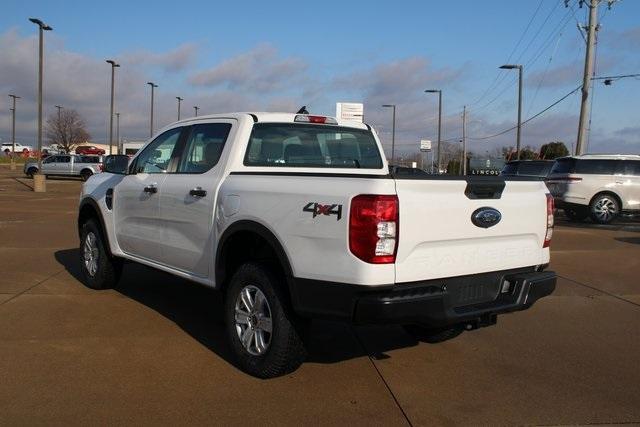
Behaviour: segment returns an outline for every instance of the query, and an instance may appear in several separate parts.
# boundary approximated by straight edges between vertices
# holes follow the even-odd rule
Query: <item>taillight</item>
[[[543,248],[549,247],[553,233],[554,221],[554,199],[552,195],[547,193],[546,196],[546,205],[547,221],[547,225],[544,243]]]
[[[360,259],[366,262],[376,264],[386,264],[395,262],[399,233],[399,203],[396,195],[358,195],[352,199],[351,203],[349,225],[349,243],[350,251]]]
[[[318,124],[332,124],[337,125],[337,120],[331,117],[322,116],[308,115],[296,115],[294,119],[295,122],[311,123]]]

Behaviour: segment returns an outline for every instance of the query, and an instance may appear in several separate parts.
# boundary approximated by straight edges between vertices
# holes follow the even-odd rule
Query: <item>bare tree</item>
[[[86,129],[85,121],[76,110],[70,109],[63,109],[59,115],[53,115],[48,118],[46,124],[46,134],[51,144],[57,144],[59,148],[67,152],[71,152],[77,145],[85,143],[90,139],[90,135]]]

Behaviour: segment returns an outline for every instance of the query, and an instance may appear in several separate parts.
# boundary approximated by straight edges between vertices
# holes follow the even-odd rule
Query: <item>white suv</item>
[[[607,225],[620,214],[640,215],[640,155],[587,155],[567,157],[558,159],[550,172],[547,184],[555,199],[556,207],[564,209],[565,214],[570,220],[578,221],[585,220],[589,215],[594,222]]]

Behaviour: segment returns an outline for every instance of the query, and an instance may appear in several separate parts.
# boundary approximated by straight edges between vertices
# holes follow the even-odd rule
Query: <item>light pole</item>
[[[149,84],[151,88],[151,98],[150,119],[150,137],[154,136],[153,135],[153,123],[154,103],[154,89],[158,87],[159,86],[152,82],[147,82],[148,86]]]
[[[176,96],[177,102],[178,100],[177,113],[177,118],[178,122],[180,120],[181,106],[181,101],[185,100],[184,99],[178,96]]]
[[[517,69],[519,73],[518,98],[518,104],[517,139],[516,143],[517,155],[517,159],[520,160],[521,134],[521,120],[522,100],[523,78],[523,65],[517,65],[507,64],[499,67],[501,69],[511,70],[512,69]]]
[[[120,125],[120,113],[118,112],[115,113],[116,117],[116,137],[118,152],[118,154],[123,154],[121,148],[119,133]]]
[[[37,134],[38,160],[38,170],[42,171],[42,105],[43,83],[43,60],[44,42],[43,35],[44,31],[51,31],[52,27],[46,24],[39,19],[35,18],[29,18],[30,21],[39,26],[39,57],[38,80],[38,130]],[[46,192],[46,187],[45,186],[46,178],[44,174],[38,173],[34,176],[34,192]]]
[[[12,106],[11,110],[12,114],[12,146],[11,161],[10,170],[16,170],[15,159],[15,129],[16,107],[16,99],[20,99],[22,97],[12,94],[8,94],[12,99]]]
[[[441,125],[442,103],[442,91],[438,89],[429,89],[424,91],[426,93],[438,93],[439,100],[438,103],[438,135],[437,156],[436,154],[437,159],[436,163],[437,167],[437,174],[440,174],[441,166]]]
[[[395,146],[395,137],[396,115],[396,105],[394,104],[385,104],[381,106],[388,108],[392,108],[393,111],[392,116],[392,143],[391,162],[389,162],[393,165],[394,164]]]
[[[198,106],[194,106],[195,116],[196,118],[198,115],[198,110],[201,108]]]
[[[55,105],[55,107],[57,110],[58,122],[60,122],[61,118],[61,111],[63,108],[63,107],[59,105]]]
[[[105,61],[111,65],[111,86],[110,109],[110,119],[109,124],[110,122],[109,135],[109,155],[113,155],[113,126],[114,104],[114,82],[115,68],[121,66],[111,59]]]

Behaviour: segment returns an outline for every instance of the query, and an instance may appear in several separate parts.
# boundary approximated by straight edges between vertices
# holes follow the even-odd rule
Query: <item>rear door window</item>
[[[632,160],[628,160],[623,162],[624,163],[623,174],[626,175],[632,175],[638,177],[640,177],[640,160],[636,161]]]
[[[383,164],[377,144],[371,131],[362,129],[334,126],[291,123],[259,123],[254,126],[245,157],[244,164],[248,166],[334,168],[356,168],[381,169]]]
[[[589,174],[610,175],[614,174],[618,165],[620,161],[618,160],[611,160],[581,159],[577,161],[575,168],[575,174]]]
[[[193,125],[185,149],[177,173],[203,173],[209,170],[217,164],[220,158],[223,149],[231,128],[231,123],[211,123],[205,124]]]

